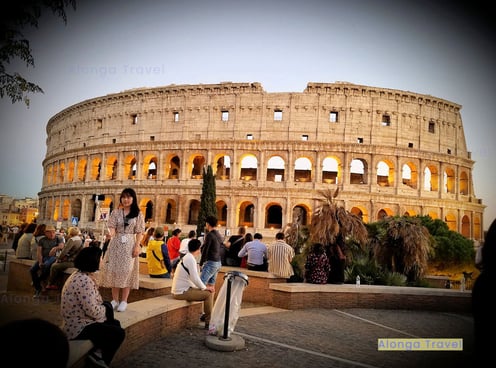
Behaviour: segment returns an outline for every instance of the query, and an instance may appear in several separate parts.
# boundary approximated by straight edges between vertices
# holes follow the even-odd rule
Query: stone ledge
[[[290,309],[325,308],[330,309],[353,308],[390,309],[408,309],[471,313],[471,292],[452,289],[367,285],[356,286],[352,284],[344,284],[340,285],[326,284],[288,283],[284,284],[277,283],[269,285],[272,292],[272,307]]]

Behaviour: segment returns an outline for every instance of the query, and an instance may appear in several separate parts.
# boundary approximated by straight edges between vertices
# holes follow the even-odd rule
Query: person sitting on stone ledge
[[[89,340],[95,345],[88,358],[93,364],[103,368],[108,367],[125,338],[125,331],[121,326],[119,321],[115,319],[113,307],[108,300],[104,302],[100,293],[95,273],[99,268],[102,251],[100,247],[89,246],[82,249],[75,258],[74,265],[78,270],[69,276],[62,290],[60,307],[61,315],[63,319],[62,328],[70,340]]]
[[[79,252],[83,247],[83,242],[81,236],[80,230],[76,227],[71,227],[68,232],[68,236],[69,238],[65,244],[61,252],[57,257],[56,261],[51,265],[50,270],[50,274],[48,279],[48,283],[46,289],[56,290],[60,288],[58,284],[64,272],[68,268],[74,268],[74,260]]]

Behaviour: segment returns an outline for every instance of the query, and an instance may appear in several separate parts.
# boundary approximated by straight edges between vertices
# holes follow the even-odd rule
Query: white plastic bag
[[[212,312],[208,334],[221,336],[224,332],[225,313],[226,307],[227,288],[229,281],[227,280],[223,283],[216,300]],[[229,311],[228,330],[228,337],[233,332],[238,319],[241,307],[243,291],[246,285],[246,281],[239,277],[232,277],[231,284],[231,294]]]

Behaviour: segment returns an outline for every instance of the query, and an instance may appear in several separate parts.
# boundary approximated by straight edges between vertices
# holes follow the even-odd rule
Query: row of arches
[[[298,223],[302,225],[309,225],[313,208],[309,203],[300,203],[287,207],[278,201],[270,200],[265,203],[249,200],[239,200],[234,205],[234,216],[230,216],[228,201],[219,198],[216,203],[220,227],[235,228],[241,226],[258,229],[279,229],[289,223]],[[200,206],[200,200],[193,198],[188,199],[183,202],[173,198],[153,200],[145,196],[140,201],[140,207],[145,216],[146,221],[151,224],[168,224],[174,226],[193,225],[197,225]],[[458,216],[456,212],[451,211],[441,214],[434,209],[429,210],[409,209],[400,214],[390,207],[386,206],[375,209],[372,214],[369,209],[359,205],[352,205],[349,210],[363,219],[366,223],[381,220],[387,216],[402,215],[406,216],[427,215],[434,219],[442,218],[451,230],[458,231],[466,237],[478,239],[481,235],[481,222],[479,217],[472,219],[466,214]],[[41,210],[43,218],[50,218],[56,221],[69,221],[72,217],[93,222],[97,220],[99,213],[98,208],[106,208],[108,213],[113,210],[116,203],[110,195],[100,202],[93,199],[83,200],[78,198],[52,199],[46,200]],[[458,217],[460,217],[460,228],[458,228]]]
[[[345,171],[342,157],[335,155],[328,155],[323,158],[319,168],[318,180],[323,183],[336,184],[346,181],[351,184],[367,184],[373,179],[377,185],[387,187],[401,185],[426,191],[441,191],[445,193],[459,193],[463,195],[469,195],[469,169],[431,162],[420,164],[417,160],[405,159],[405,163],[397,164],[391,159],[384,158],[377,161],[372,172],[369,168],[369,160],[360,157],[351,159]],[[82,158],[48,164],[45,169],[45,184],[49,185],[75,182],[115,180],[134,180],[201,179],[207,160],[203,154],[193,154],[183,160],[176,154],[165,154],[165,158],[161,159],[155,154],[144,155],[141,165],[135,153],[125,155],[119,161],[120,154],[110,154],[104,159],[100,156],[89,158]],[[255,180],[264,180],[270,182],[282,182],[286,181],[309,182],[316,181],[315,169],[316,165],[312,157],[301,156],[288,163],[289,159],[277,154],[272,155],[261,165],[259,157],[252,153],[246,153],[239,157],[239,165],[235,164],[229,155],[219,154],[214,159],[214,173],[219,181],[232,179],[248,181]],[[398,170],[395,165],[400,165]]]

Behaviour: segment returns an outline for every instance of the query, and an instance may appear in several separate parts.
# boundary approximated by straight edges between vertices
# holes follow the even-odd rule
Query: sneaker
[[[108,366],[103,359],[94,353],[92,353],[88,355],[88,357],[89,361],[95,366],[101,367],[104,368],[108,368]]]
[[[39,298],[41,294],[41,290],[35,290],[35,292],[33,296],[34,299],[38,299]]]
[[[113,300],[111,302],[112,307],[114,310],[118,307],[119,303],[117,301]]]
[[[124,312],[126,310],[127,306],[128,303],[124,301],[121,301],[121,302],[118,307],[117,310],[119,312]]]
[[[203,322],[205,322],[205,316],[206,318],[205,313],[203,313],[200,317],[200,321]]]

